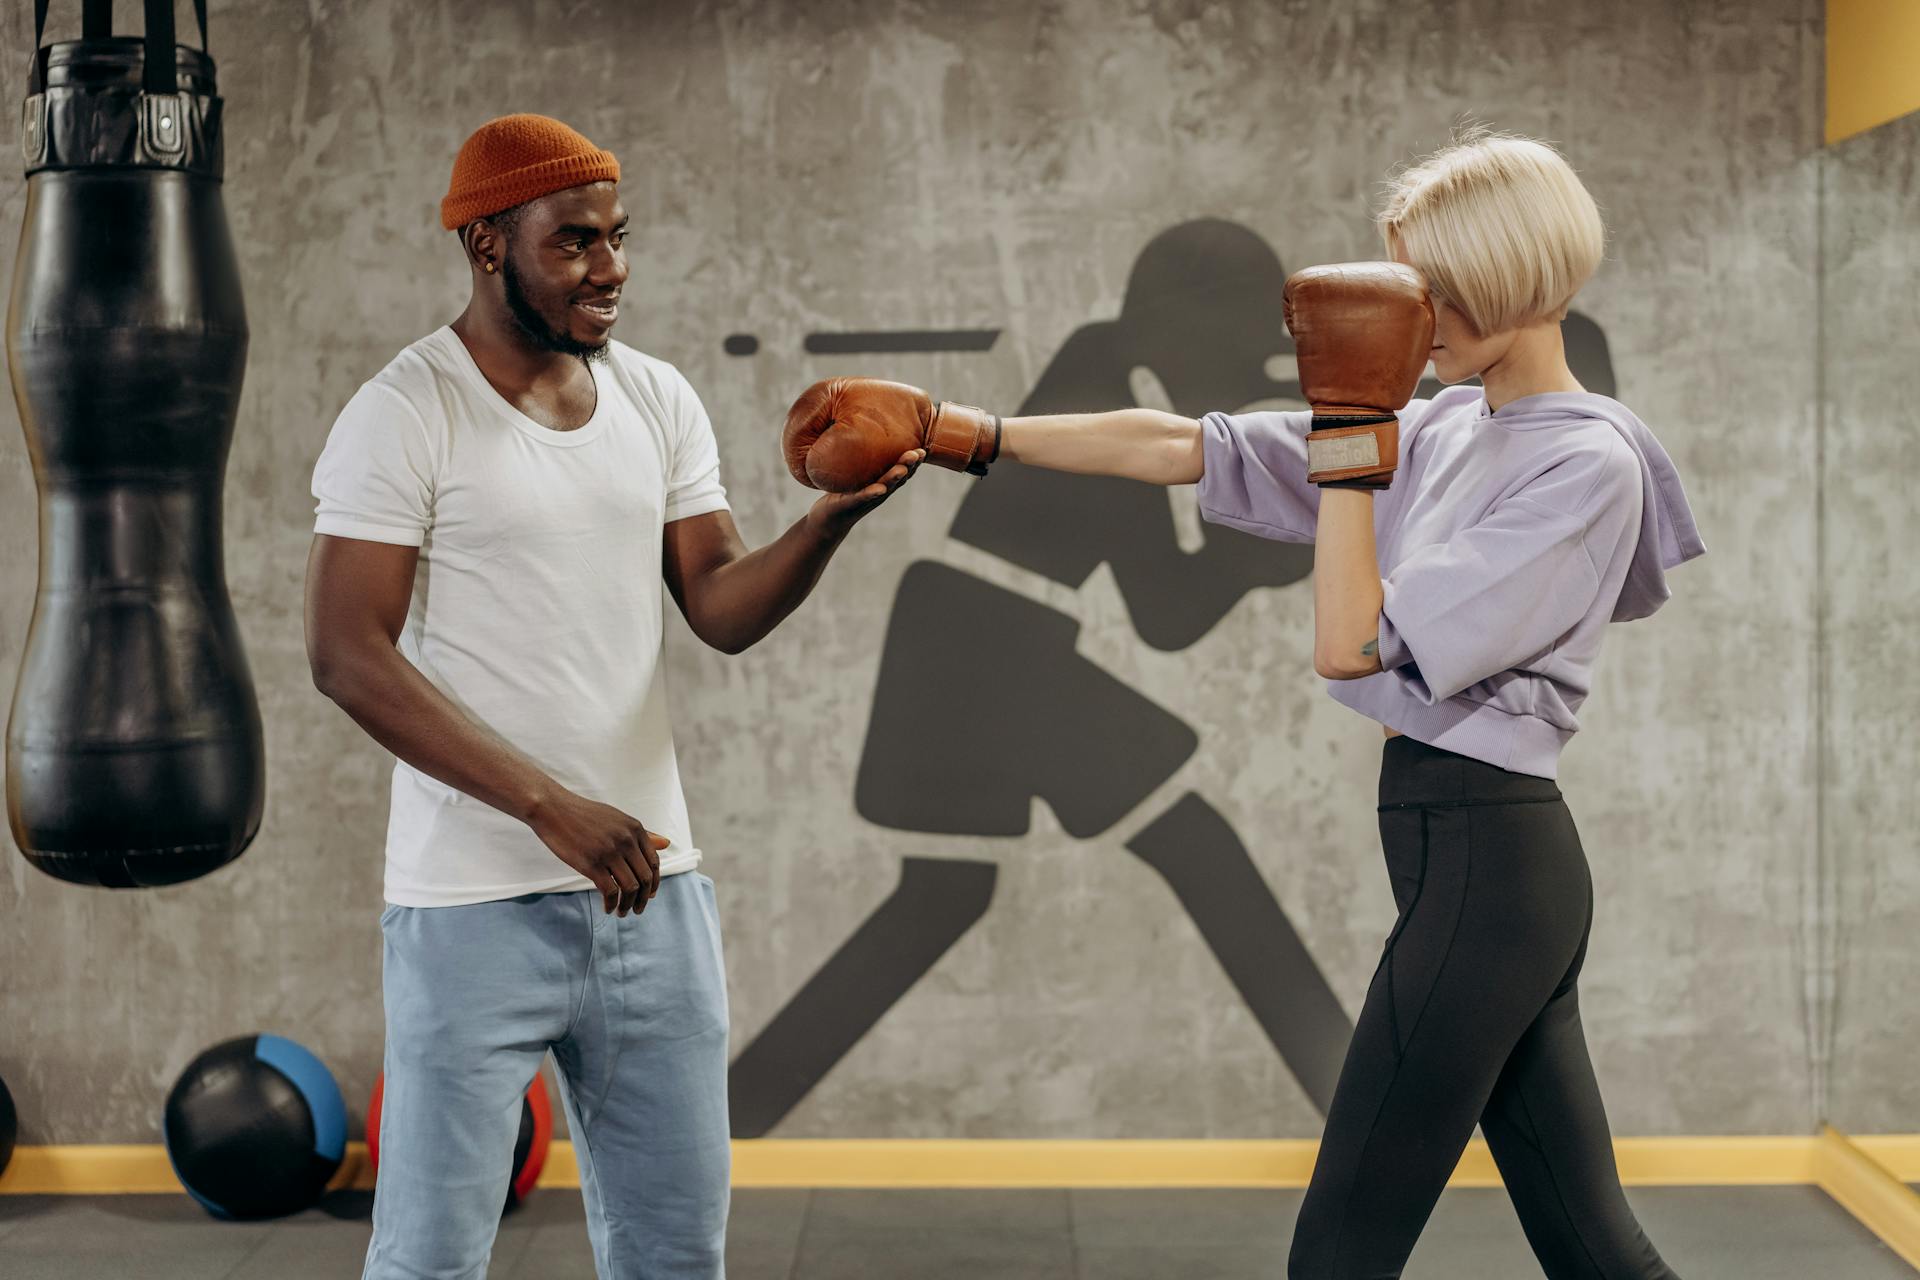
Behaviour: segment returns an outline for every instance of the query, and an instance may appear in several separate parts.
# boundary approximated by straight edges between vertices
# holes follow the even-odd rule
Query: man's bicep
[[[323,663],[343,658],[352,645],[383,636],[388,644],[396,642],[407,618],[419,552],[416,545],[317,534],[311,547],[306,586],[306,630],[310,658],[317,670]]]
[[[740,557],[746,549],[728,509],[723,508],[666,523],[663,527],[663,552],[662,575],[678,606],[686,613],[688,589],[697,590],[699,581],[706,574]]]

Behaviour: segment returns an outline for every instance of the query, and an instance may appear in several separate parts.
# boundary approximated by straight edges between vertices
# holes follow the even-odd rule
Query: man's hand
[[[873,510],[911,477],[926,454],[925,449],[912,449],[901,455],[897,462],[874,483],[853,492],[826,494],[812,505],[807,518],[820,532],[836,539],[845,535],[858,520]]]
[[[660,877],[657,851],[670,845],[669,839],[647,831],[641,823],[618,809],[563,790],[537,807],[528,824],[559,860],[591,880],[603,895],[604,910],[622,916],[642,910],[657,890]]]

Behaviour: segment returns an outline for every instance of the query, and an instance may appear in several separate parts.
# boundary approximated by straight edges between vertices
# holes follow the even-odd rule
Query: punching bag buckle
[[[24,163],[29,169],[43,161],[46,142],[45,115],[45,93],[33,93],[26,98],[23,105],[23,117],[21,133],[21,143]]]
[[[186,110],[185,95],[181,93],[156,93],[149,91],[142,94],[142,121],[143,143],[150,154],[161,158],[176,159],[184,153],[186,134]]]

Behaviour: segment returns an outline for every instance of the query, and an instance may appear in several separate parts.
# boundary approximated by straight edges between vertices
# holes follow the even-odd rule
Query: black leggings
[[[1399,736],[1385,744],[1379,792],[1382,843],[1399,913],[1367,994],[1338,1082],[1314,1172],[1300,1212],[1287,1271],[1292,1280],[1387,1280],[1398,1276],[1478,1121],[1534,1252],[1551,1280],[1637,1280],[1675,1276],[1642,1232],[1622,1193],[1602,1103],[1582,1033],[1576,987],[1591,925],[1592,885],[1577,831],[1554,781],[1509,771]]]

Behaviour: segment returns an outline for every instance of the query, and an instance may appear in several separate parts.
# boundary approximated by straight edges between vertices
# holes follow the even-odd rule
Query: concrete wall
[[[857,369],[1009,410],[1027,400],[1071,337],[1121,315],[1130,269],[1157,234],[1206,218],[1250,229],[1292,267],[1378,253],[1366,213],[1384,173],[1444,138],[1462,112],[1564,144],[1610,217],[1612,252],[1579,306],[1604,332],[1620,396],[1655,426],[1684,476],[1712,554],[1675,575],[1676,599],[1658,618],[1617,629],[1562,779],[1592,859],[1599,904],[1583,1002],[1599,1072],[1619,1133],[1803,1131],[1815,1120],[1826,1004],[1807,996],[1810,963],[1829,946],[1816,788],[1819,500],[1807,480],[1818,423],[1818,24],[1808,0],[1686,5],[1182,3],[475,5],[360,0],[330,7],[215,4],[212,29],[229,111],[227,200],[248,281],[253,357],[227,487],[229,574],[266,716],[271,787],[263,835],[239,864],[193,885],[139,894],[81,890],[0,861],[0,1067],[21,1103],[23,1141],[152,1141],[164,1089],[197,1049],[256,1028],[300,1038],[331,1062],[356,1109],[379,1065],[379,877],[388,761],[308,683],[299,622],[312,464],[338,406],[401,346],[459,312],[466,271],[434,214],[456,146],[475,125],[511,109],[560,115],[623,158],[634,276],[619,337],[682,366],[710,407],[738,522],[752,543],[768,540],[807,507],[773,447],[785,404],[813,378]],[[1308,583],[1248,589],[1199,639],[1173,650],[1146,643],[1110,567],[1068,584],[949,535],[971,480],[927,471],[856,535],[807,607],[759,650],[730,659],[669,637],[678,741],[697,836],[721,890],[737,1048],[746,1048],[900,885],[903,864],[987,863],[994,881],[987,909],[771,1129],[781,1136],[1305,1137],[1320,1118],[1162,878],[1126,847],[1191,792],[1226,821],[1349,1013],[1356,1009],[1392,914],[1371,811],[1379,731],[1329,702],[1311,672]],[[881,660],[903,574],[930,561],[1073,620],[1078,654],[1195,730],[1193,755],[1090,838],[1071,837],[1045,801],[1022,836],[943,834],[870,822],[854,806]],[[0,450],[0,672],[16,666],[35,582],[34,484],[10,406]],[[1846,1092],[1878,1128],[1913,1129],[1912,1028],[1883,1050],[1865,1028],[1839,1039]],[[828,359],[801,350],[813,330],[999,328],[990,351]],[[1123,361],[1136,395],[1234,409],[1233,379],[1188,381],[1148,360]],[[1855,478],[1899,516],[1910,457]],[[27,26],[17,9],[0,18],[0,67],[24,65]],[[1908,739],[1886,738],[1881,795],[1914,772]],[[19,225],[22,182],[0,174],[0,240]],[[1865,237],[1854,274],[1896,305]],[[1828,543],[1886,536],[1864,509]],[[1173,494],[1174,527],[1195,547],[1190,495]],[[1890,718],[1920,705],[1910,684],[1875,705]],[[1887,824],[1873,847],[1891,875],[1901,831]],[[1895,931],[1860,980],[1889,980]],[[1827,839],[1845,843],[1852,818],[1830,802]],[[757,335],[757,355],[723,354],[730,333]],[[1904,653],[1898,627],[1870,641]]]
[[[1920,570],[1911,551],[1920,540],[1920,512],[1909,481],[1920,472],[1920,209],[1920,117],[1910,116],[1833,147],[1825,165],[1824,228],[1822,500],[1826,603],[1821,664],[1826,702],[1823,840],[1833,893],[1823,905],[1836,924],[1823,960],[1834,981],[1832,1116],[1837,1126],[1856,1131],[1911,1131],[1920,1113],[1920,1074],[1913,1071],[1914,1046],[1920,1039],[1920,836],[1920,790],[1912,770],[1920,684],[1912,639],[1920,622]]]

